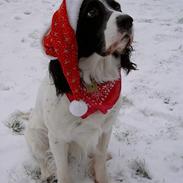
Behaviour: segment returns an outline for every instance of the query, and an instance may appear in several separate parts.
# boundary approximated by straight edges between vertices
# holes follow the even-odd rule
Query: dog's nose
[[[132,27],[133,23],[133,18],[130,16],[126,14],[125,15],[121,15],[117,17],[116,16],[117,25],[119,29],[124,29],[128,30]]]

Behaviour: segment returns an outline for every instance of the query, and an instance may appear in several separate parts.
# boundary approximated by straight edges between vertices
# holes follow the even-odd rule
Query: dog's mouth
[[[104,54],[106,56],[111,55],[115,53],[122,54],[126,49],[127,48],[131,46],[133,41],[133,34],[125,32],[126,33],[120,34],[119,35],[117,38],[107,49]]]

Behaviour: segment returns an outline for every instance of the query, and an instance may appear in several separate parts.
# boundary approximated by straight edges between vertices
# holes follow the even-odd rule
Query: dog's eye
[[[97,9],[95,7],[93,10],[92,8],[89,12],[88,10],[87,17],[90,18],[94,18],[98,16],[98,14],[99,14]]]

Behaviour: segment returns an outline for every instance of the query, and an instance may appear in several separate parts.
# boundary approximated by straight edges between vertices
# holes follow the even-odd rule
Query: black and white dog
[[[107,149],[111,134],[113,124],[120,109],[120,99],[106,115],[99,112],[94,113],[85,119],[73,116],[69,111],[69,101],[65,94],[71,90],[63,73],[58,60],[54,58],[49,65],[49,72],[42,83],[38,95],[36,105],[32,113],[30,121],[26,130],[26,137],[27,141],[30,146],[32,151],[40,166],[42,179],[46,179],[53,174],[49,167],[48,151],[52,153],[56,167],[56,176],[59,183],[74,183],[69,166],[69,155],[75,153],[76,149],[80,149],[82,154],[87,155],[81,159],[87,162],[87,157],[93,160],[93,164],[94,176],[93,181],[100,183],[108,183],[105,163],[107,158]],[[133,19],[128,15],[123,13],[119,3],[113,0],[82,0],[79,10],[79,16],[77,21],[76,36],[78,47],[78,54],[79,66],[81,73],[81,78],[83,82],[89,85],[93,81],[100,83],[116,80],[120,78],[119,69],[122,68],[128,73],[132,70],[136,70],[136,65],[130,61],[130,56],[132,49],[131,45],[133,37]]]

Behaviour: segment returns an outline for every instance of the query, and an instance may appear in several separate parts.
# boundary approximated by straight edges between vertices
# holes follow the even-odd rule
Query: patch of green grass
[[[14,120],[7,123],[7,126],[11,129],[13,133],[20,135],[23,135],[23,130],[24,132],[25,127],[23,123],[23,122],[20,121],[16,119],[14,119]]]
[[[149,173],[149,172],[146,167],[145,161],[137,160],[136,159],[133,163],[133,168],[135,172],[135,175],[145,178],[151,180],[152,179]]]
[[[25,122],[27,122],[29,118],[30,113],[25,113],[18,111],[10,115],[8,119],[5,121],[5,125],[15,134],[19,135],[23,135],[24,134],[25,126]]]

